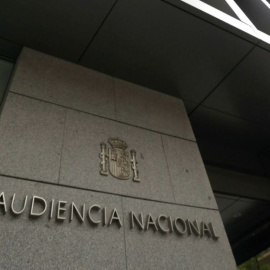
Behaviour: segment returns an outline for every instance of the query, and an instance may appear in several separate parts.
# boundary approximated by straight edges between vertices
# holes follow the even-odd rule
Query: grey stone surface
[[[16,206],[18,210],[27,194],[28,199],[25,211],[20,215],[16,217],[10,214],[10,208],[4,216],[1,207],[0,216],[0,243],[1,247],[0,264],[0,270],[17,270],[25,269],[29,270],[44,269],[74,270],[91,269],[126,269],[124,237],[124,229],[118,227],[116,223],[109,227],[100,225],[93,227],[87,219],[81,224],[76,216],[72,222],[66,219],[62,222],[57,222],[55,218],[49,219],[50,206],[42,217],[34,218],[29,217],[31,201],[33,195],[39,196],[44,198],[49,205],[52,198],[56,202],[60,200],[67,201],[67,211],[63,216],[69,217],[69,206],[72,201],[79,207],[85,203],[87,209],[94,204],[98,204],[102,207],[107,207],[108,215],[115,208],[117,209],[121,219],[123,219],[121,198],[116,196],[55,186],[8,178],[0,177],[0,193],[4,191],[8,207],[10,204],[11,198],[16,192]]]
[[[158,203],[127,198],[123,198],[124,213],[125,219],[125,224],[129,223],[128,212],[133,211],[138,215],[141,211],[144,217],[150,212],[155,220],[160,214],[164,214],[173,218],[178,217],[186,219],[208,222],[212,222],[214,228],[217,234],[220,238],[216,240],[206,237],[197,237],[193,235],[186,235],[180,236],[173,233],[167,234],[162,234],[153,230],[141,231],[135,227],[132,231],[128,226],[125,226],[126,253],[127,257],[127,267],[129,270],[136,269],[154,270],[163,269],[169,270],[173,269],[188,270],[235,270],[236,266],[226,234],[218,210],[210,210]]]
[[[213,208],[217,209],[217,205],[213,193],[207,174],[196,143],[167,136],[162,135],[163,144],[171,179],[176,202],[182,204],[186,204],[194,206]]]
[[[114,119],[115,117],[113,80],[112,77],[54,57],[26,48],[24,48],[21,54],[16,68],[16,72],[11,86],[10,91],[22,94],[50,102],[83,111]]]
[[[17,95],[10,92],[5,103],[0,122],[0,173],[3,174],[51,182],[58,182],[59,171],[60,167],[60,160],[65,118],[65,110],[60,107]]]
[[[182,100],[160,93],[132,83],[117,79],[114,79],[116,102],[117,119],[123,122],[171,135],[177,136],[195,141],[195,138]]]
[[[109,192],[143,198],[152,199],[170,202],[174,202],[173,194],[168,172],[160,135],[153,132],[93,116],[83,113],[67,110],[66,129],[64,140],[60,178],[60,183],[62,184]],[[141,182],[139,183],[134,182],[131,178],[127,180],[119,180],[110,175],[104,176],[100,176],[100,164],[101,160],[99,156],[101,151],[100,143],[104,141],[107,145],[107,149],[112,147],[108,144],[108,139],[118,137],[123,140],[128,144],[127,152],[134,148],[137,152],[138,165]]]

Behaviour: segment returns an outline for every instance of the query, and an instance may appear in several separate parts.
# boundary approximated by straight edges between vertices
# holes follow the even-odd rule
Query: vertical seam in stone
[[[124,238],[125,251],[125,255],[126,269],[128,270],[127,259],[126,244],[125,228],[125,222],[124,209],[123,198],[121,195],[122,210],[123,222]]]
[[[173,188],[171,177],[168,163],[165,150],[164,145],[163,139],[161,134],[160,136],[162,145],[162,147],[166,163],[168,173],[169,177],[170,186],[171,186],[172,192],[174,199],[175,204],[176,202],[176,200]]]
[[[113,77],[112,76],[113,80],[113,86],[114,98],[114,102],[115,116],[116,121],[118,118],[117,108],[116,101],[116,95],[115,82],[115,78]]]
[[[60,156],[60,164],[58,178],[58,186],[60,183],[61,168],[62,166],[62,153],[63,151],[64,141],[66,130],[66,125],[67,111],[65,108],[64,113],[64,126],[63,131],[62,142]]]

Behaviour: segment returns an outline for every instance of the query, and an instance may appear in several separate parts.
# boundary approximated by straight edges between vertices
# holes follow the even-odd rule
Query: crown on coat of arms
[[[124,150],[128,148],[128,145],[122,140],[118,138],[110,138],[108,141],[110,145],[114,148],[124,149],[122,150]]]

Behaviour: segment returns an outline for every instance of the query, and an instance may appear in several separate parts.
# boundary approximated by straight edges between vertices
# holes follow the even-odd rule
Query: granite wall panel
[[[94,192],[10,178],[0,177],[0,243],[4,246],[0,257],[1,269],[156,269],[184,269],[227,270],[236,268],[225,232],[218,211],[134,199]],[[211,234],[197,235],[193,231],[190,235],[187,231],[182,235],[177,234],[175,224],[173,231],[163,234],[159,228],[156,232],[152,224],[146,229],[147,222],[146,218],[150,213],[157,225],[157,218],[162,214],[173,221],[177,218],[184,220],[211,223],[218,238],[213,238]],[[132,227],[131,216],[132,211],[137,218],[142,212],[144,229],[141,230],[136,222]],[[75,212],[71,220],[72,202],[76,205],[80,214],[85,213],[83,223]],[[23,209],[25,199],[26,203],[22,213],[16,215],[11,211]],[[162,221],[163,228],[169,228],[168,219]],[[110,225],[113,210],[116,209],[117,213]],[[96,225],[90,222],[90,218],[95,221],[102,221]],[[61,206],[63,210],[59,212],[59,202],[67,204]],[[105,225],[103,224],[104,208],[106,207]],[[33,213],[38,214],[44,211],[42,215],[33,217]],[[39,200],[33,201],[33,196],[38,196]],[[16,193],[13,206],[11,200]],[[100,206],[94,210],[93,205]],[[47,205],[45,212],[45,201]],[[65,218],[61,220],[56,217]],[[182,224],[178,224],[179,229]]]
[[[121,122],[163,133],[195,141],[195,138],[183,103],[180,99],[160,93],[144,87],[117,79],[105,74],[92,70],[83,67],[27,48],[24,48],[19,58],[12,83],[10,87],[10,91],[45,101],[110,119],[116,119]]]
[[[168,136],[162,135],[163,144],[169,171],[173,188],[173,190],[176,202],[180,204],[185,204],[202,207],[215,208],[217,209],[217,205],[215,199],[207,174],[196,143]]]
[[[195,141],[195,138],[183,103],[180,99],[147,89],[147,88],[140,86],[121,80],[114,78],[115,84],[116,105],[117,119],[123,122],[171,135]]]
[[[107,223],[110,218],[111,211],[116,208],[121,219],[123,218],[121,197],[86,191],[78,190],[51,185],[19,180],[10,178],[0,177],[0,194],[4,192],[7,208],[7,213],[3,215],[3,205],[0,205],[0,241],[1,245],[0,266],[0,270],[23,269],[33,270],[40,269],[62,269],[126,269],[124,233],[117,223],[112,223],[111,226],[99,224],[96,226],[91,225],[87,217],[87,212],[90,206],[96,204],[103,208],[107,207]],[[33,195],[44,198],[47,203],[47,210],[42,216],[36,217],[30,217],[30,213]],[[70,219],[70,205],[73,201],[81,213],[81,206],[85,204],[86,215],[83,224],[76,214],[71,222]],[[28,198],[25,209],[22,214],[14,216],[11,212],[11,199],[14,193],[16,194],[14,207],[17,211],[22,208],[26,195]],[[60,200],[68,202],[65,207],[66,211],[62,211],[61,216],[66,218],[64,221],[56,220],[57,210],[57,204]],[[42,204],[38,209],[39,204],[34,205],[34,212],[40,212],[44,209]],[[49,218],[51,211],[51,202],[54,198],[54,212],[51,219]],[[93,217],[98,220],[99,214]]]
[[[9,92],[0,120],[0,174],[9,175],[25,178],[57,183],[59,175],[61,152],[65,121],[65,109],[58,106],[35,100],[15,94]]]
[[[10,89],[10,91],[63,106],[113,119],[115,119],[114,92],[113,87],[113,78],[109,76],[57,58],[26,48],[24,48],[18,60],[14,77]]]
[[[178,235],[175,233],[161,233],[155,230],[153,226],[147,230],[140,230],[137,225],[131,231],[130,227],[125,227],[126,250],[127,262],[127,269],[169,269],[167,270],[175,269],[192,270],[196,269],[205,270],[231,270],[236,269],[236,267],[230,247],[222,222],[219,212],[215,210],[200,209],[192,207],[188,207],[145,201],[127,198],[123,199],[125,223],[129,224],[130,216],[127,214],[132,210],[139,218],[139,213],[143,213],[144,223],[147,223],[147,215],[150,213],[155,220],[162,214],[175,220],[178,216],[184,220],[190,219],[193,223],[196,219],[198,223],[203,222],[212,222],[216,235],[220,237],[216,240],[206,236],[196,236],[195,234],[187,235],[189,234]],[[163,227],[169,228],[165,220],[162,224]]]

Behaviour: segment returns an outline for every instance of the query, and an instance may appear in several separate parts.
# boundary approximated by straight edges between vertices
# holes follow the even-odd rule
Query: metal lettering
[[[49,218],[51,219],[53,215],[54,199],[52,199],[51,204],[51,209]]]
[[[213,227],[212,223],[209,223],[208,225],[211,232],[212,238],[216,240],[220,238],[221,237],[217,236]]]
[[[32,216],[36,217],[40,216],[44,214],[47,208],[47,203],[45,199],[41,197],[35,196],[33,196],[31,207],[30,216]],[[34,210],[34,205],[36,201],[38,201],[42,203],[44,208],[43,211],[39,212],[40,213],[35,213]]]
[[[206,233],[208,237],[211,237],[212,235],[210,230],[207,225],[208,224],[206,224],[203,222],[201,222],[201,236],[203,237],[205,234]]]
[[[84,222],[85,212],[85,204],[83,204],[82,209],[82,213],[80,213],[78,209],[74,203],[73,201],[71,204],[71,210],[70,221],[74,220],[73,219],[74,211],[74,209],[76,213],[79,218],[80,222],[82,223]]]
[[[157,225],[160,231],[164,233],[166,233],[170,232],[170,229],[165,229],[162,227],[160,223],[162,219],[165,220],[169,219],[168,218],[168,217],[164,215],[160,215],[157,219]]]
[[[154,230],[154,231],[158,231],[158,229],[155,223],[151,214],[148,214],[146,223],[145,228],[145,230],[148,230],[150,225],[151,226],[152,226]]]
[[[8,211],[7,210],[5,198],[4,192],[3,191],[0,195],[0,206],[3,206],[4,214]]]
[[[174,233],[173,222],[171,216],[168,217],[169,222],[169,226],[171,234],[173,231]]]
[[[196,220],[192,223],[188,218],[186,221],[186,223],[188,231],[189,235],[190,234],[194,233],[194,235],[199,236],[200,236],[200,233],[198,224]]]
[[[109,227],[112,223],[114,221],[118,222],[118,226],[121,227],[122,227],[122,224],[116,209],[115,208],[112,212],[110,220],[108,225]]]
[[[174,222],[176,233],[182,235],[186,233],[187,229],[187,228],[186,224],[184,220],[180,218],[176,218]],[[182,227],[182,230],[178,225],[178,223],[180,223]]]
[[[106,207],[104,207],[102,213],[103,211],[103,223],[102,223],[104,227],[107,223],[106,220],[107,222],[107,214]]]
[[[63,207],[68,203],[65,201],[59,201],[57,207],[57,220],[64,220],[67,218],[65,217],[61,217],[60,215],[62,211],[63,214],[66,210],[67,209]]]
[[[25,209],[28,197],[28,196],[25,197],[23,207],[20,211],[16,211],[14,208],[14,203],[16,194],[14,192],[13,198],[12,196],[11,208],[11,212],[16,215],[18,215],[22,213],[23,213],[23,212]]]
[[[143,214],[141,213],[139,214],[140,218],[140,220],[137,218],[133,211],[130,212],[131,224],[131,228],[132,230],[135,226],[134,224],[136,221],[136,223],[139,227],[140,230],[143,230],[144,229],[143,220]],[[134,221],[135,219],[135,222]]]
[[[100,211],[101,207],[98,205],[94,205],[90,207],[88,212],[88,216],[90,221],[93,225],[97,225],[102,222],[100,221],[102,220],[94,220],[91,216],[91,212],[93,208],[93,210],[97,209],[97,211]]]
[[[174,232],[179,235],[183,235],[186,234],[204,237],[206,235],[216,240],[219,239],[214,230],[212,223],[206,223],[202,221],[198,224],[197,220],[192,221],[188,219],[184,220],[180,217],[172,218],[171,216],[167,216],[163,214],[154,219],[151,213],[148,213],[145,220],[141,211],[136,215],[133,211],[129,211],[130,229],[134,229],[136,227],[140,230],[145,230],[153,229],[154,232],[158,231],[165,234]],[[87,213],[85,210],[85,203],[79,207],[73,202],[70,203],[70,222],[74,220],[76,214],[78,219],[82,224],[85,220],[85,217],[88,213],[89,223],[96,226],[100,224],[110,226],[115,222],[121,229],[123,223],[116,208],[112,210],[110,215],[107,216],[107,208],[96,204],[90,206]],[[46,212],[48,203],[43,197],[40,197],[33,195],[30,210],[30,217],[40,217]],[[53,198],[50,203],[49,219],[53,219],[54,210],[56,206],[56,220],[64,221],[68,217],[65,213],[67,210],[67,201],[60,201],[56,202]],[[10,210],[12,214],[19,215],[25,211],[28,201],[28,196],[25,196],[21,202],[15,202],[16,198],[16,194],[14,193],[11,199]],[[0,209],[5,215],[8,210],[4,192],[0,192]],[[123,149],[127,147],[124,142],[118,139],[112,139],[111,143],[113,147],[112,151],[115,150],[118,142]],[[20,209],[15,210],[16,207]],[[109,156],[113,158],[115,156]]]

